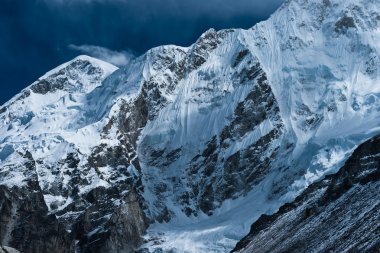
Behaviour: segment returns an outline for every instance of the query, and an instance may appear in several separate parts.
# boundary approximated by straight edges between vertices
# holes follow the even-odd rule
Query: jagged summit
[[[37,151],[40,150],[42,158],[46,158],[50,155],[58,155],[59,151],[54,149],[50,142],[61,142],[65,140],[65,132],[70,135],[66,137],[78,141],[78,130],[75,123],[80,121],[80,112],[84,110],[85,96],[90,92],[100,85],[105,78],[117,69],[112,65],[94,58],[83,55],[61,65],[45,74],[2,107],[0,116],[1,120],[0,128],[3,151],[1,152],[0,159],[2,163],[2,173],[6,172],[6,165],[8,160],[13,163],[18,159],[12,155],[18,156],[17,152],[29,150]],[[14,183],[17,185],[21,183],[20,178],[11,173],[9,176],[13,180],[3,180],[8,184]],[[72,136],[74,131],[77,131],[77,136]]]
[[[85,62],[102,69],[109,74],[110,74],[116,70],[117,70],[117,67],[109,63],[87,55],[80,55],[67,62],[62,64],[55,68],[49,71],[39,78],[39,80],[44,79],[62,70],[67,68],[69,66],[73,66],[73,68],[76,68],[76,65],[82,63],[80,62]]]
[[[28,94],[31,90],[36,93],[40,93],[45,94],[50,91],[54,91],[58,88],[63,88],[65,81],[71,81],[70,85],[81,84],[91,84],[90,80],[82,83],[79,82],[86,80],[87,76],[80,77],[80,75],[86,75],[97,74],[95,73],[90,73],[97,70],[103,73],[97,73],[100,76],[107,76],[119,68],[111,64],[89,56],[85,55],[81,55],[49,71],[42,76],[36,81],[26,88],[13,98],[4,104],[1,108],[2,110],[10,104],[16,100],[21,99]],[[47,79],[51,79],[60,76],[60,80],[64,82],[58,86],[61,87],[53,87],[54,85],[47,84]],[[92,87],[87,87],[89,88],[85,92],[89,92]],[[81,78],[84,80],[77,80],[74,78]],[[64,80],[65,78],[68,79],[72,78],[72,80]]]
[[[7,215],[5,219],[6,226],[0,226],[0,243],[15,246],[22,240],[41,237],[32,227],[25,228],[25,234],[15,237],[7,236],[18,230],[16,225],[26,218],[43,221],[35,226],[51,225],[49,250],[66,249],[58,252],[73,252],[74,247],[83,252],[130,252],[139,247],[142,251],[187,252],[227,252],[249,231],[250,225],[262,215],[276,212],[284,203],[291,202],[311,184],[339,170],[359,145],[379,133],[380,112],[380,73],[379,66],[380,7],[378,1],[288,1],[269,19],[249,29],[208,30],[191,47],[163,46],[152,49],[120,69],[89,57],[82,56],[49,72],[0,109],[0,193],[9,202],[4,210],[20,213],[20,218]],[[39,243],[22,246],[18,249],[27,252],[47,246]],[[26,208],[36,213],[34,217],[24,216],[22,210]]]

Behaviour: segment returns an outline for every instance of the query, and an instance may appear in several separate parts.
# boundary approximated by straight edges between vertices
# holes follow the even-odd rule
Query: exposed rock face
[[[0,185],[0,244],[12,246],[25,253],[40,252],[57,252],[64,253],[72,252],[74,248],[74,243],[69,233],[65,230],[63,225],[59,223],[55,216],[49,213],[40,187],[38,183],[35,162],[30,152],[21,155],[24,159],[22,164],[19,164],[17,169],[26,171],[28,175],[28,180],[23,185],[10,187],[4,185]],[[5,169],[3,166],[2,170],[3,174]]]
[[[2,115],[5,124],[14,125],[8,131],[39,124],[47,111],[53,111],[52,118],[43,119],[42,123],[48,123],[46,129],[43,125],[29,137],[22,137],[23,140],[30,138],[30,146],[19,147],[15,144],[3,148],[0,155],[2,161],[0,175],[4,185],[0,185],[1,189],[1,211],[0,242],[14,247],[23,252],[72,252],[76,250],[82,252],[111,252],[133,252],[142,242],[141,236],[147,227],[147,221],[141,207],[142,199],[136,193],[135,187],[139,184],[134,171],[127,169],[131,161],[128,147],[134,147],[138,136],[138,129],[144,125],[136,122],[129,127],[130,138],[123,145],[110,147],[105,144],[101,144],[93,149],[86,155],[61,135],[52,126],[51,122],[62,116],[68,121],[66,127],[70,132],[74,128],[84,124],[88,119],[80,118],[81,108],[85,100],[83,96],[97,87],[105,77],[117,69],[113,66],[85,56],[81,56],[68,63],[61,66],[47,74],[25,91],[29,96],[18,97],[3,108],[22,108],[22,110],[5,110],[8,114]],[[25,98],[31,103],[41,95],[46,96],[46,104],[42,103],[42,108],[36,115],[32,112],[24,114]],[[104,171],[104,166],[113,166],[113,171]],[[41,135],[44,130],[42,143],[35,142]],[[62,146],[66,151],[58,151]],[[101,133],[106,134],[106,127]],[[105,183],[96,184],[98,180]],[[64,97],[59,96],[64,91]],[[58,126],[59,132],[62,126]],[[54,159],[46,159],[50,156]]]
[[[5,246],[0,246],[0,253],[20,253],[19,251],[13,248],[12,248]]]
[[[319,182],[313,184],[293,202],[282,206],[278,212],[272,215],[263,215],[252,225],[250,233],[238,243],[233,252],[325,252],[378,252],[380,245],[380,136],[368,141],[358,147],[337,174],[331,175]]]
[[[101,82],[103,78],[103,70],[95,66],[89,61],[85,59],[78,59],[67,66],[62,68],[57,72],[44,78],[39,79],[37,82],[30,87],[31,91],[38,94],[46,94],[49,92],[54,92],[58,90],[64,90],[69,91],[72,89],[83,89],[84,87],[83,81],[92,83]],[[78,69],[80,71],[78,74]]]
[[[4,209],[7,222],[0,239],[6,243],[32,237],[37,243],[21,245],[26,252],[38,247],[43,252],[40,240],[46,230],[53,239],[45,240],[49,247],[81,252],[132,252],[136,250],[164,252],[223,252],[230,249],[247,233],[251,224],[263,214],[272,213],[286,202],[290,202],[312,183],[340,169],[356,146],[378,133],[380,105],[379,85],[380,73],[379,39],[380,11],[379,1],[352,0],[318,1],[289,0],[269,20],[258,24],[250,29],[208,30],[191,47],[165,46],[153,48],[121,69],[89,57],[81,56],[49,72],[0,108],[0,184],[8,195],[14,192],[22,200],[34,199],[34,205],[28,205],[36,229],[49,222],[49,228],[37,234],[26,226],[25,233],[15,236],[9,214],[25,205],[13,196]]]
[[[0,213],[1,217],[0,224],[0,240],[1,244],[11,246],[25,253],[42,252],[53,252],[66,253],[73,252],[74,246],[74,242],[69,234],[59,222],[54,215],[49,215],[48,210],[44,201],[43,196],[38,186],[31,182],[32,185],[21,189],[16,187],[9,189],[0,185]]]
[[[267,80],[266,75],[257,63],[248,71],[244,68],[242,73],[238,74],[243,84],[247,85],[247,82],[258,82],[243,101],[238,104],[234,112],[231,123],[225,126],[220,133],[219,136],[215,136],[208,142],[206,147],[201,154],[197,154],[191,161],[189,166],[188,177],[192,179],[190,185],[192,191],[185,194],[183,198],[185,202],[191,202],[187,199],[198,199],[196,207],[200,208],[203,212],[211,215],[214,209],[220,205],[224,200],[239,196],[250,191],[253,185],[258,184],[267,173],[270,167],[270,157],[275,157],[279,148],[275,142],[281,137],[283,125],[279,113],[279,108]],[[270,120],[274,126],[272,130],[247,147],[236,151],[230,155],[226,155],[230,147],[235,143],[251,132],[257,130],[265,120]],[[196,214],[196,211],[189,206],[184,208],[188,214]],[[199,187],[199,182],[195,179],[198,177],[202,178],[202,187]],[[239,53],[238,58],[243,56]]]
[[[124,204],[117,206],[105,224],[101,228],[97,227],[96,231],[89,234],[85,232],[86,238],[80,241],[81,247],[83,248],[81,252],[113,252],[117,253],[130,252],[135,252],[136,249],[143,241],[141,237],[145,232],[147,227],[147,223],[143,212],[140,205],[139,197],[134,190],[128,196],[124,203]],[[87,222],[91,223],[91,207],[87,211],[85,221],[90,220]],[[98,212],[100,210],[93,210]]]

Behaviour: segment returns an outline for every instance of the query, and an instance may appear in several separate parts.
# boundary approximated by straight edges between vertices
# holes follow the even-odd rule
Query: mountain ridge
[[[329,174],[336,173],[359,145],[379,132],[380,91],[378,86],[380,71],[376,66],[379,56],[376,38],[380,37],[380,6],[374,1],[294,1],[286,1],[271,18],[249,29],[208,30],[191,47],[163,46],[152,49],[120,69],[85,56],[74,59],[42,77],[0,109],[0,156],[1,162],[0,183],[22,196],[34,187],[47,206],[48,214],[55,217],[54,221],[67,230],[67,253],[75,247],[82,252],[116,252],[131,251],[141,246],[141,250],[185,252],[224,252],[232,249],[261,215],[275,213],[285,202],[291,202],[311,184]],[[14,203],[13,207],[22,207],[24,203]]]

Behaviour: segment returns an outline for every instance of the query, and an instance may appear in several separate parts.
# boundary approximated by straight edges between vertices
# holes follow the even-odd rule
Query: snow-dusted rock
[[[380,240],[378,235],[380,228],[380,158],[380,136],[365,142],[359,146],[338,173],[328,176],[323,180],[313,184],[293,202],[282,206],[278,212],[272,215],[263,215],[252,225],[250,233],[238,244],[234,251],[243,253],[260,252],[307,252],[311,250],[315,252],[375,252],[379,250]]]
[[[208,30],[191,47],[164,46],[153,48],[121,69],[89,57],[81,56],[49,72],[0,108],[0,185],[23,192],[31,183],[37,185],[50,214],[67,230],[81,252],[95,252],[99,249],[117,252],[130,251],[144,243],[140,250],[186,252],[227,252],[249,231],[249,226],[263,214],[273,213],[285,203],[291,201],[315,181],[339,170],[358,145],[379,132],[380,101],[379,68],[380,6],[378,1],[352,0],[289,0],[267,20],[250,29]]]
[[[20,253],[19,251],[13,248],[12,248],[5,246],[0,246],[0,253]]]

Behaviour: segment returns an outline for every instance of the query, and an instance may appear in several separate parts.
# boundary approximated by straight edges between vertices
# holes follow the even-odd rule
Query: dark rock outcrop
[[[140,203],[139,197],[135,190],[132,190],[127,196],[124,204],[117,206],[110,215],[110,218],[106,220],[103,224],[98,225],[93,231],[84,231],[82,239],[80,237],[79,245],[81,252],[85,253],[108,252],[120,253],[129,252],[134,252],[143,241],[141,237],[144,234],[148,224],[144,213]],[[84,220],[83,228],[89,227],[85,224],[87,222],[92,225],[93,221],[90,217],[100,210],[89,208],[86,212]]]
[[[5,246],[0,246],[0,253],[20,253],[19,251],[13,248]]]
[[[240,85],[245,85],[254,84],[252,90],[242,102],[238,103],[230,123],[224,127],[220,134],[209,141],[202,153],[195,156],[189,164],[188,177],[193,179],[190,186],[193,191],[184,193],[182,201],[185,206],[184,210],[188,215],[197,213],[198,208],[207,214],[211,215],[214,209],[218,207],[224,200],[236,197],[247,192],[265,176],[266,176],[270,169],[271,157],[277,156],[278,146],[274,142],[281,138],[283,125],[279,113],[279,107],[270,87],[267,80],[266,74],[258,63],[252,63],[251,59],[251,64],[242,68],[242,69],[235,77],[240,80]],[[225,154],[229,147],[234,145],[249,134],[258,129],[265,120],[273,122],[274,128],[249,146],[227,156]],[[237,55],[235,66],[244,59],[253,57],[248,52],[243,51]],[[187,199],[197,199],[194,210]],[[200,184],[195,178],[202,178]]]
[[[12,246],[24,253],[48,252],[69,253],[73,252],[74,248],[74,242],[69,234],[53,215],[48,215],[48,209],[44,201],[43,196],[38,186],[33,183],[27,187],[20,188],[14,187],[11,190],[4,186],[0,186],[0,240],[1,244]]]
[[[337,174],[331,175],[320,181],[311,185],[293,202],[282,206],[278,212],[272,215],[263,215],[252,225],[250,233],[237,244],[233,252],[249,253],[254,252],[341,252],[345,251],[352,252],[378,252],[380,244],[380,136],[367,141],[358,147]]]
[[[67,66],[56,73],[47,77],[47,78],[39,80],[29,88],[35,93],[42,94],[46,94],[50,92],[54,92],[58,90],[68,90],[74,88],[78,89],[83,88],[83,84],[77,83],[77,87],[73,87],[72,82],[78,79],[78,75],[77,71],[79,70],[89,76],[95,81],[100,81],[103,73],[101,69],[92,65],[90,61],[81,59],[77,59]]]
[[[83,55],[46,74],[0,109],[0,244],[13,246],[23,252],[75,252],[85,253],[108,252],[134,252],[141,247],[158,252],[169,250],[182,252],[185,239],[171,243],[170,231],[191,238],[187,232],[199,238],[199,250],[223,252],[241,237],[245,221],[285,204],[283,196],[304,191],[304,179],[313,180],[339,166],[354,147],[376,131],[380,97],[374,85],[379,76],[377,47],[372,35],[377,31],[380,19],[375,1],[360,0],[362,7],[350,2],[289,0],[271,20],[247,30],[240,29],[217,31],[210,29],[189,47],[165,46],[154,48],[119,69]],[[304,252],[311,247],[317,251],[340,251],[345,247],[357,251],[371,251],[377,247],[379,200],[377,138],[359,147],[338,175],[330,176],[311,186],[294,202],[281,208],[277,214],[263,217],[253,226],[252,231],[238,246],[237,250],[267,252]],[[256,202],[251,215],[247,214],[252,207],[239,203],[254,197]],[[244,217],[225,218],[242,209]],[[346,122],[361,119],[352,126],[346,128]],[[146,236],[148,225],[156,222]],[[352,70],[358,74],[353,83]],[[373,81],[361,78],[360,72]]]

